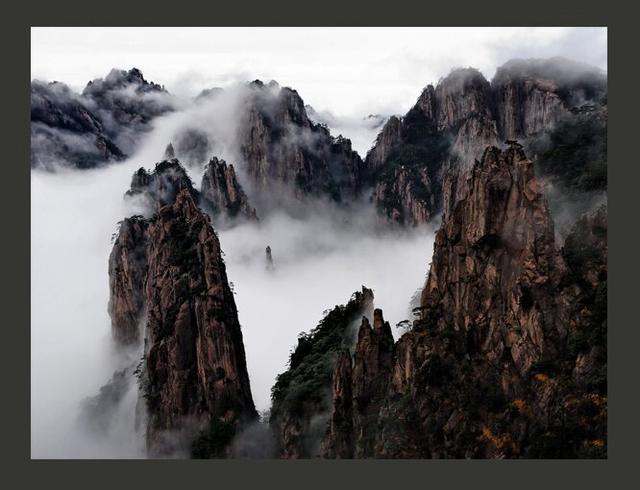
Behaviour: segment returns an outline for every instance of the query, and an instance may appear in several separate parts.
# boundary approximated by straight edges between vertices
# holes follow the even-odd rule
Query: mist
[[[142,135],[136,154],[126,161],[91,170],[61,169],[54,173],[37,170],[31,171],[31,454],[33,458],[145,458],[143,430],[136,429],[137,380],[130,374],[119,400],[101,420],[97,431],[82,421],[83,410],[118,371],[129,369],[139,360],[141,352],[121,353],[112,342],[108,303],[108,259],[119,220],[140,212],[137,201],[123,198],[138,167],[152,168],[161,159],[166,145],[187,128],[205,128],[214,154],[236,164],[240,179],[245,175],[234,151],[233,135],[238,99],[233,91],[224,91],[228,96],[212,98],[156,118],[151,131]],[[432,252],[433,230],[425,228],[408,231],[380,231],[369,205],[342,213],[329,204],[319,202],[300,213],[275,212],[261,217],[261,221],[217,228],[239,312],[253,397],[258,411],[270,408],[270,391],[276,376],[284,370],[299,333],[313,329],[323,316],[323,312],[348,301],[352,293],[364,285],[374,290],[377,307],[383,308],[386,318],[392,325],[410,317],[410,299],[423,284]],[[202,165],[185,166],[197,189],[202,178]],[[275,270],[267,270],[265,247],[271,246]],[[364,124],[363,133],[371,130]]]

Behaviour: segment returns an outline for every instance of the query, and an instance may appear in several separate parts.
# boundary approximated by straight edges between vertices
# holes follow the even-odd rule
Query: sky
[[[140,68],[147,79],[162,84],[174,94],[191,96],[206,88],[259,78],[265,81],[276,79],[281,85],[295,88],[307,104],[341,117],[364,117],[370,114],[404,114],[413,104],[425,85],[436,82],[453,68],[473,66],[491,79],[497,67],[512,58],[564,56],[607,70],[607,28],[446,28],[442,27],[400,28],[269,28],[265,27],[155,28],[38,28],[31,29],[31,78],[62,81],[79,90],[91,79],[104,76],[113,68]]]

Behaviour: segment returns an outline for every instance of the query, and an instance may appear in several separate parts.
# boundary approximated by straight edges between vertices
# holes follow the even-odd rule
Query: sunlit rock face
[[[207,215],[197,207],[190,181],[181,180],[180,164],[175,160],[158,164],[154,173],[135,174],[132,189],[146,193],[155,205],[151,218],[133,217],[123,221],[110,258],[110,306],[114,335],[119,344],[140,343],[144,338],[144,361],[140,369],[140,389],[146,405],[146,437],[149,454],[158,456],[189,455],[196,457],[222,457],[227,455],[235,433],[257,417],[250,390],[243,341],[234,298],[228,280],[218,238]]]

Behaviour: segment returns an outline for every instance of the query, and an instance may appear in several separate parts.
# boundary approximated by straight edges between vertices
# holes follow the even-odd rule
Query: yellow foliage
[[[518,409],[518,411],[523,412],[523,411],[526,407],[526,404],[524,400],[520,399],[517,399],[512,402],[512,405]]]
[[[550,378],[549,377],[547,374],[541,373],[537,373],[536,375],[535,373],[534,379],[541,382],[548,382]]]
[[[510,437],[508,434],[503,436],[498,436],[493,433],[490,428],[484,426],[482,430],[482,438],[492,443],[496,448],[501,449],[508,443],[510,442]]]

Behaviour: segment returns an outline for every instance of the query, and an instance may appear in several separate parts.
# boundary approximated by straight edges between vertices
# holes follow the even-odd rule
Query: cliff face
[[[351,349],[356,334],[357,322],[362,316],[369,313],[372,307],[373,297],[372,291],[363,287],[361,292],[354,293],[350,301],[344,306],[337,306],[308,334],[299,336],[297,348],[291,354],[288,370],[277,377],[276,383],[272,389],[272,408],[269,422],[276,440],[277,453],[280,457],[290,459],[315,457],[320,454],[324,435],[331,412],[332,371],[337,364],[348,371],[343,351]],[[342,447],[348,448],[347,444],[343,442]],[[341,443],[334,441],[336,446]]]
[[[522,139],[544,130],[550,129],[559,120],[570,115],[571,109],[585,105],[602,105],[606,97],[607,89],[606,76],[588,66],[558,58],[544,60],[512,60],[498,69],[492,82],[492,86],[497,110],[497,121],[501,136],[506,139]]]
[[[586,199],[578,193],[606,190],[606,96],[607,92],[606,75],[592,68],[560,59],[544,60],[513,60],[499,69],[490,84],[476,69],[455,69],[435,87],[429,86],[422,92],[415,105],[403,118],[390,117],[365,160],[368,180],[375,190],[373,199],[380,214],[384,219],[413,224],[423,223],[449,205],[448,201],[456,198],[446,186],[463,186],[467,178],[465,174],[475,161],[481,158],[485,148],[504,140],[519,139],[535,162],[537,175],[556,187],[561,186],[560,193],[572,195],[570,201],[552,204],[575,207]],[[406,179],[406,172],[397,171],[402,167],[410,169],[415,176],[425,172],[432,184],[418,197],[405,192],[398,196],[405,213],[396,213],[397,203],[379,198],[380,187],[390,189],[401,186],[399,180]]]
[[[377,181],[373,191],[372,200],[383,222],[405,225],[418,225],[428,222],[433,216],[435,205],[432,188],[427,169],[418,169],[414,167],[401,166],[394,169],[393,174],[386,179]]]
[[[470,170],[468,185],[451,210],[446,210],[442,226],[437,235],[432,264],[422,296],[419,318],[411,331],[402,336],[394,346],[381,349],[364,325],[352,359],[343,356],[333,374],[333,407],[323,443],[324,457],[448,458],[557,457],[603,457],[606,453],[606,210],[602,208],[578,222],[561,252],[554,248],[553,224],[529,162],[519,145],[514,144],[504,152],[490,147]],[[367,405],[361,404],[363,389]]]
[[[234,299],[229,286],[218,240],[206,217],[197,208],[188,192],[184,189],[178,195],[174,204],[161,208],[157,218],[149,230],[149,268],[145,290],[147,309],[147,339],[148,345],[146,366],[148,379],[147,400],[149,416],[147,433],[149,448],[166,451],[168,442],[165,436],[175,430],[186,429],[188,424],[193,424],[192,430],[208,430],[211,422],[231,424],[244,423],[257,417],[250,392],[243,342]]]
[[[51,170],[63,166],[85,169],[124,159],[135,150],[140,135],[148,130],[153,119],[173,109],[174,103],[170,96],[161,86],[145,80],[140,71],[135,68],[129,71],[112,70],[107,77],[89,82],[81,94],[74,93],[65,85],[59,82],[47,83],[35,80],[31,85],[31,166]]]
[[[142,393],[146,401],[147,415],[146,437],[149,453],[158,457],[188,450],[193,457],[219,457],[228,454],[228,446],[237,430],[257,417],[251,395],[241,332],[234,298],[229,285],[218,239],[207,217],[195,204],[192,187],[179,177],[185,172],[176,160],[158,164],[154,173],[135,174],[131,190],[148,193],[156,204],[156,211],[150,219],[133,217],[123,221],[110,258],[110,308],[115,337],[123,343],[141,342],[139,323],[144,322],[145,355],[141,376]]]
[[[144,307],[144,283],[147,275],[148,243],[147,234],[148,222],[138,215],[122,220],[119,231],[109,258],[109,279],[110,293],[108,310],[111,318],[113,337],[120,344],[137,344],[142,337],[141,323],[143,319]]]
[[[225,161],[213,157],[205,168],[201,186],[201,196],[208,201],[216,214],[223,213],[232,218],[239,216],[253,220],[257,220],[257,214],[255,209],[250,206],[247,196],[237,180],[233,165],[227,165]]]
[[[266,86],[261,81],[254,81],[249,88],[250,93],[246,100],[238,137],[241,152],[247,162],[247,171],[259,190],[268,191],[283,186],[290,189],[297,198],[304,198],[310,195],[327,196],[336,201],[348,200],[358,192],[359,174],[362,163],[357,153],[351,150],[350,142],[343,138],[333,138],[325,127],[315,124],[308,118],[304,104],[297,92],[288,88],[280,88],[273,82]]]

